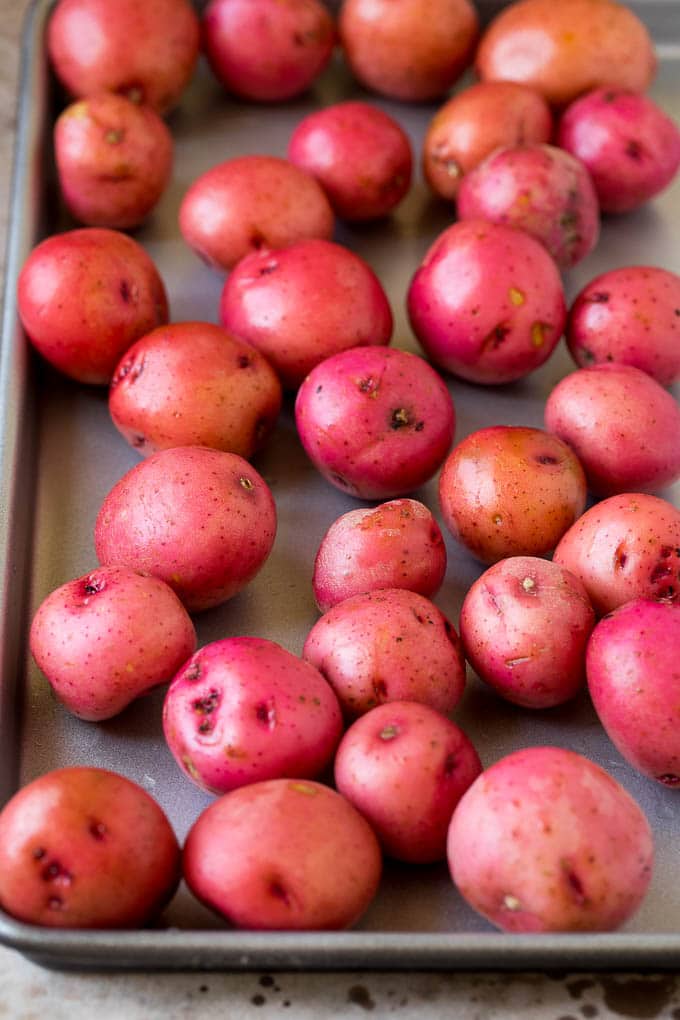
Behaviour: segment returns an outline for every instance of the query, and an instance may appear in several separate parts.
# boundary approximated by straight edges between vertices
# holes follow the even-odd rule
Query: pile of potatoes
[[[606,733],[635,769],[668,787],[680,786],[677,649],[680,632],[680,511],[657,494],[680,477],[680,407],[666,388],[680,378],[680,278],[662,267],[632,266],[601,274],[567,307],[561,275],[597,245],[601,215],[633,210],[669,185],[680,166],[680,130],[646,94],[657,62],[646,27],[617,0],[515,0],[483,32],[471,0],[343,0],[337,19],[317,0],[210,0],[200,20],[187,0],[58,1],[48,24],[48,49],[55,74],[73,100],[55,122],[54,145],[62,196],[78,227],[39,243],[22,269],[17,300],[27,338],[55,368],[83,384],[108,385],[111,422],[143,459],[117,482],[101,504],[93,537],[98,566],[47,595],[31,622],[30,652],[64,708],[94,725],[164,683],[164,739],[188,779],[218,797],[194,822],[182,850],[160,806],[134,782],[97,767],[75,766],[48,773],[21,789],[0,813],[0,906],[22,921],[58,927],[126,927],[146,924],[169,902],[182,876],[197,897],[237,926],[268,929],[343,928],[360,918],[378,889],[384,854],[416,865],[447,859],[454,884],[472,907],[504,931],[609,931],[624,923],[640,905],[653,871],[653,837],[641,808],[611,776],[580,754],[555,747],[524,747],[483,770],[477,749],[451,717],[466,688],[466,661],[499,696],[529,711],[560,706],[587,684]],[[254,103],[280,103],[306,91],[328,65],[336,46],[364,88],[403,102],[438,102],[421,153],[423,176],[436,197],[456,205],[457,219],[431,246],[402,298],[425,358],[391,347],[393,316],[383,285],[366,261],[333,240],[336,218],[360,223],[388,217],[409,191],[413,174],[411,143],[398,121],[367,101],[338,102],[302,119],[291,136],[287,157],[245,155],[205,169],[182,198],[178,226],[188,248],[226,278],[218,310],[219,322],[169,322],[167,294],[156,265],[127,231],[150,216],[172,173],[172,138],[164,119],[192,77],[200,47],[226,91]],[[320,613],[299,657],[261,635],[227,637],[199,648],[191,615],[231,600],[258,574],[276,544],[277,510],[271,490],[252,462],[274,431],[283,400],[292,401],[300,444],[327,483],[363,503],[327,525],[309,582]],[[454,442],[456,414],[444,373],[481,388],[520,380],[546,362],[563,336],[578,367],[555,386],[545,405],[545,429],[494,425]],[[455,538],[485,568],[464,599],[458,629],[434,603],[448,565],[436,516],[412,493],[438,474],[440,519]],[[473,61],[478,83],[451,91]]]

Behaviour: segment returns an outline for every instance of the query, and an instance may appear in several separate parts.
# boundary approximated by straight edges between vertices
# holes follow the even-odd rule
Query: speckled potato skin
[[[115,484],[102,503],[95,525],[95,549],[101,565],[120,564],[158,576],[172,587],[190,612],[217,606],[240,591],[262,567],[272,547],[276,531],[276,509],[270,489],[255,469],[240,456],[201,447],[178,447],[156,453],[131,469]]]
[[[598,715],[608,735],[620,752],[637,770],[668,787],[680,788],[680,729],[678,725],[678,692],[680,688],[680,668],[677,651],[680,646],[680,604],[664,600],[637,599],[619,607],[598,623],[589,641],[586,661],[589,691]]]
[[[412,175],[412,158],[410,141],[398,121],[377,107],[361,101],[347,101],[329,106],[308,115],[298,124],[290,139],[288,153],[290,161],[315,177],[322,186],[336,214],[347,221],[367,221],[385,216],[395,208],[408,192]]]
[[[457,196],[457,211],[460,220],[485,220],[523,230],[542,243],[560,268],[571,268],[585,257],[596,245],[599,235],[599,207],[594,187],[586,168],[570,154],[548,144],[526,144],[494,151],[464,177]]]
[[[19,277],[17,297],[19,314],[27,336],[37,350],[59,371],[82,383],[108,384],[120,358],[133,342],[150,330],[168,321],[168,303],[164,285],[155,265],[142,246],[125,234],[108,229],[84,228],[50,236],[35,247],[24,264]]]
[[[566,338],[570,353],[580,367],[611,361],[632,365],[648,374],[663,386],[672,385],[680,376],[680,276],[663,268],[648,266],[631,266],[617,269],[600,275],[588,283],[577,296],[570,310]]]
[[[283,249],[258,251],[245,256],[227,277],[220,301],[220,319],[224,326],[260,350],[274,368],[286,389],[296,389],[311,370],[326,358],[355,346],[387,345],[392,337],[393,319],[389,303],[380,281],[366,262],[347,248],[322,239],[308,239]]]
[[[284,101],[304,92],[321,72],[330,59],[335,44],[335,28],[333,19],[325,6],[316,0],[250,0],[211,0],[202,15],[203,48],[215,75],[229,91],[239,96],[262,102]]]
[[[189,832],[183,851],[183,873],[188,886],[197,898],[240,928],[270,930],[332,930],[348,928],[360,918],[377,892],[382,870],[382,856],[378,842],[368,823],[346,799],[330,788],[315,782],[280,778],[243,787],[218,799],[201,814]]]
[[[453,812],[461,797],[482,770],[481,762],[471,741],[456,724],[426,705],[406,700],[377,706],[354,722],[346,732],[338,748],[335,760],[335,783],[338,791],[349,799],[371,825],[387,854],[396,859],[413,863],[428,863],[445,859],[448,826]]]
[[[282,402],[281,385],[274,371],[260,352],[227,331],[209,323],[176,323],[156,329],[135,343],[126,353],[114,373],[109,394],[109,408],[113,422],[124,437],[141,454],[147,456],[159,450],[180,446],[206,446],[250,459],[262,446],[274,427]]]
[[[436,472],[450,449],[455,427],[454,406],[444,382],[431,366],[414,354],[381,347],[361,347],[348,350],[325,360],[311,371],[299,389],[295,405],[295,418],[299,436],[307,454],[320,472],[332,485],[356,497],[368,499],[386,499],[401,496],[419,487]]]
[[[30,629],[30,647],[32,655],[63,705],[81,719],[97,721],[113,717],[137,697],[170,680],[196,648],[196,634],[190,618],[174,592],[162,580],[118,566],[97,569],[56,589],[43,600],[35,614]]]
[[[609,931],[620,927],[639,907],[650,881],[654,858],[651,828],[638,804],[608,773],[581,755],[556,747],[531,747],[506,756],[481,775],[462,798],[453,815],[448,836],[448,860],[453,881],[469,904],[498,928],[511,932]]]
[[[604,87],[589,93],[575,101],[564,113],[559,124],[557,143],[580,160],[587,168],[593,181],[601,210],[611,213],[621,213],[635,209],[662,191],[671,183],[680,166],[680,131],[674,121],[648,96]]]
[[[468,591],[462,606],[460,618],[460,634],[465,656],[479,676],[506,700],[527,708],[543,709],[561,704],[575,695],[584,684],[586,643],[595,623],[595,615],[583,585],[576,577],[559,565],[540,558],[523,556],[504,559],[487,569]]]
[[[199,786],[213,793],[222,793],[250,783],[281,777],[313,778],[320,774],[331,760],[342,733],[342,717],[338,700],[328,683],[314,667],[273,642],[261,638],[237,637],[214,642],[200,649],[175,676],[167,692],[163,709],[163,725],[166,742],[182,771]]]
[[[459,77],[471,61],[479,29],[478,19],[474,6],[467,0],[344,0],[339,15],[340,39],[346,60],[357,79],[371,90],[401,101],[421,101],[434,99],[444,94]]]
[[[561,379],[548,396],[545,406],[545,422],[548,429],[569,444],[582,463],[591,492],[604,495],[635,491],[656,491],[673,483],[680,475],[680,408],[671,394],[645,373],[633,366],[605,363],[577,370]]]
[[[218,270],[227,271],[250,252],[265,248],[281,248],[309,237],[331,238],[334,227],[333,211],[321,187],[315,179],[286,160],[271,156],[248,155],[228,160],[213,167],[197,178],[185,193],[179,211],[179,226],[186,243],[206,262]]]
[[[583,582],[598,617],[608,613],[624,603],[637,598],[680,600],[680,511],[667,501],[655,496],[641,493],[626,493],[604,499],[591,508],[565,533],[554,553],[554,560],[575,574]]]
[[[162,114],[174,107],[193,73],[199,53],[199,20],[189,0],[118,0],[113,6],[109,0],[59,0],[48,23],[47,30],[48,53],[57,76],[73,96],[87,96],[103,91],[117,92],[148,104]]]
[[[302,657],[317,667],[334,689],[347,719],[354,719],[381,703],[406,700],[423,703],[443,713],[451,712],[462,696],[465,683],[465,667],[459,639],[455,629],[434,604],[423,596],[403,589],[386,589],[355,596],[335,605],[314,625],[305,642]]]
[[[423,170],[426,181],[434,192],[444,199],[453,200],[457,195],[462,177],[480,163],[497,148],[550,141],[552,133],[552,115],[549,106],[543,96],[524,85],[513,82],[477,82],[453,96],[437,112],[428,127],[423,146]]]
[[[517,380],[542,365],[552,353],[562,334],[566,318],[566,305],[559,269],[543,246],[523,231],[481,221],[468,221],[455,224],[444,231],[431,247],[411,283],[407,300],[409,318],[415,334],[430,359],[438,366],[466,380],[483,384],[499,384]]]
[[[646,27],[628,7],[613,0],[572,0],[567,4],[556,4],[551,0],[521,0],[510,5],[497,16],[483,35],[476,54],[475,68],[481,80],[507,80],[521,82],[539,91],[554,106],[563,107],[588,90],[601,86],[616,87],[644,93],[656,74],[657,62],[652,41]]]
[[[19,790],[0,812],[0,906],[18,920],[31,924],[70,929],[137,928],[154,918],[171,898],[180,879],[180,852],[177,840],[164,812],[145,790],[125,777],[97,768],[78,766],[50,771]]]
[[[582,467],[572,450],[556,436],[538,429],[506,426],[494,426],[471,433],[454,448],[444,464],[439,481],[439,500],[444,522],[454,537],[482,562],[490,564],[509,556],[544,556],[555,548],[562,536],[583,512],[586,500],[586,482]]]
[[[446,549],[440,528],[429,509],[417,500],[404,498],[387,502],[375,507],[358,509],[347,512],[333,522],[321,541],[315,560],[312,584],[317,605],[322,613],[347,598],[365,592],[388,588],[404,588],[430,598],[439,590],[444,578],[447,560]]]

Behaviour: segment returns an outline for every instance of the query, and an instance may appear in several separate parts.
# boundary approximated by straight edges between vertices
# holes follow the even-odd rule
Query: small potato
[[[472,908],[504,931],[517,932],[609,931],[618,928],[637,910],[647,890],[653,868],[653,844],[650,826],[638,804],[607,772],[579,754],[556,747],[532,747],[508,755],[483,773],[464,795],[454,813],[448,835],[448,858],[452,879]]]
[[[680,477],[680,408],[672,395],[645,373],[632,366],[606,363],[577,370],[560,380],[548,396],[545,407],[545,426],[563,440],[574,450],[582,465],[591,491],[603,495],[635,491],[655,491],[671,484]]]
[[[85,929],[138,928],[153,919],[171,898],[180,879],[180,851],[176,837],[162,809],[144,789],[123,776],[98,768],[78,766],[50,771],[20,789],[0,812],[0,906],[19,921],[54,928]]]
[[[109,408],[113,422],[127,441],[143,455],[178,446],[206,446],[250,459],[261,447],[274,427],[282,402],[281,386],[275,373],[263,356],[244,341],[210,323],[190,322],[172,324],[155,330],[139,340],[128,350],[114,373],[109,394]]]
[[[586,503],[586,482],[582,467],[569,446],[555,436],[537,429],[496,425],[471,433],[454,448],[444,464],[439,481],[439,500],[445,524],[453,535],[478,559],[485,563],[492,563],[509,556],[543,556],[553,550],[563,535],[582,513]]]
[[[377,891],[382,868],[382,857],[377,840],[368,823],[342,795],[316,782],[281,779],[247,785],[220,798],[201,814],[190,831],[183,850],[183,873],[190,890],[203,902],[239,928],[271,930],[329,930],[346,928],[355,923],[367,908]]]

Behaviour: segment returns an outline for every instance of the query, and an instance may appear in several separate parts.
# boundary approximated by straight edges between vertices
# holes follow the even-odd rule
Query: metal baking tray
[[[0,362],[0,670],[0,804],[36,775],[65,764],[88,763],[114,769],[141,783],[165,808],[180,839],[210,799],[180,773],[163,742],[160,721],[163,691],[144,697],[111,722],[92,724],[73,719],[56,701],[27,654],[27,631],[33,611],[50,590],[96,566],[92,535],[97,508],[112,485],[138,459],[109,422],[105,390],[80,386],[56,375],[29,352],[17,319],[15,296],[18,271],[33,245],[46,234],[72,226],[60,205],[52,165],[50,129],[60,98],[45,63],[43,34],[51,3],[39,0],[32,5],[25,29]],[[486,766],[521,745],[552,744],[573,748],[605,766],[642,804],[656,832],[657,862],[653,883],[641,910],[623,930],[612,934],[512,935],[500,934],[468,908],[452,886],[444,865],[423,867],[388,864],[379,895],[357,927],[347,932],[276,933],[236,931],[198,904],[182,886],[156,927],[141,931],[60,931],[25,925],[0,914],[0,940],[43,964],[65,968],[386,969],[677,968],[680,964],[680,795],[635,775],[604,736],[586,694],[559,709],[530,713],[502,702],[470,674],[467,694],[454,716],[475,742]],[[158,262],[169,290],[173,320],[215,320],[222,281],[186,248],[176,227],[179,202],[190,181],[214,163],[242,153],[284,154],[292,128],[311,109],[351,96],[367,97],[401,120],[418,155],[433,105],[406,106],[365,95],[337,59],[307,96],[281,107],[250,105],[230,99],[202,66],[171,122],[177,148],[173,182],[147,225],[135,234]],[[325,483],[308,462],[297,439],[289,398],[272,442],[255,463],[272,488],[278,506],[279,530],[271,559],[249,588],[225,605],[197,617],[200,644],[237,634],[260,634],[298,653],[316,616],[310,582],[315,548],[331,521],[357,503]],[[407,285],[429,244],[452,220],[452,209],[432,200],[418,174],[409,196],[393,216],[380,224],[337,228],[336,238],[364,256],[382,278],[396,315],[395,345],[417,350],[403,310]],[[605,221],[598,249],[565,278],[569,298],[599,271],[644,261],[680,272],[680,179],[665,194],[634,214]],[[542,425],[542,406],[549,389],[573,366],[563,345],[540,371],[516,384],[487,389],[448,379],[457,410],[457,439],[486,424]],[[680,25],[676,0],[650,0],[636,5],[657,40],[661,66],[651,94],[680,118]],[[482,568],[450,539],[448,575],[436,602],[456,623],[463,596]],[[415,494],[437,511],[435,481]],[[680,485],[664,494],[678,502]]]

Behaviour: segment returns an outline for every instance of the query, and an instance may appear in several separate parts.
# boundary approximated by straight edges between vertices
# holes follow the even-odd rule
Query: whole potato
[[[218,799],[201,814],[189,832],[183,851],[183,875],[192,893],[239,928],[273,930],[330,930],[348,928],[363,914],[376,893],[382,869],[382,857],[377,840],[368,823],[347,800],[334,790],[313,781],[280,779],[247,785]]]
[[[608,773],[578,753],[555,747],[530,747],[506,756],[484,772],[463,796],[453,815],[448,835],[448,859],[453,881],[471,906],[500,929],[516,932],[609,931],[618,928],[637,910],[648,888],[653,868],[653,841],[650,827],[639,805]]]

